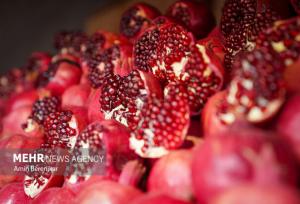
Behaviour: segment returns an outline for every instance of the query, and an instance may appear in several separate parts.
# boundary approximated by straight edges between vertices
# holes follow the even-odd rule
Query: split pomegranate
[[[290,152],[288,147],[284,143],[271,133],[265,132],[261,130],[252,128],[241,124],[236,124],[227,131],[213,137],[208,138],[195,150],[194,159],[192,165],[192,178],[195,194],[199,202],[207,202],[224,191],[245,182],[250,182],[263,185],[288,184],[292,186],[297,182],[297,175],[293,156]]]
[[[190,201],[193,196],[192,181],[191,173],[192,151],[190,150],[177,150],[173,151],[161,158],[156,162],[151,170],[148,180],[148,191],[152,192],[156,192],[158,191],[163,192],[171,196],[175,196],[179,199]]]
[[[290,19],[276,22],[272,28],[268,29],[263,32],[261,32],[258,38],[256,43],[258,48],[265,48],[271,52],[273,51],[277,53],[282,61],[283,61],[285,66],[289,66],[293,64],[299,58],[300,48],[300,40],[299,36],[300,30],[299,26],[300,24],[300,17]]]
[[[87,120],[86,117],[86,110],[79,108],[73,108],[72,111],[66,110],[50,113],[44,121],[43,126],[44,126],[45,138],[41,148],[57,148],[58,152],[58,148],[65,149],[70,151],[74,148],[79,132],[81,132],[86,125]],[[37,174],[29,174],[25,176],[24,183],[24,190],[27,195],[33,198],[49,187],[57,186],[61,186],[63,182],[63,176],[59,175],[53,175],[48,172],[37,172]]]
[[[130,145],[133,150],[139,155],[143,157],[150,158],[157,158],[167,154],[169,150],[178,148],[182,145],[187,133],[189,125],[189,109],[187,101],[185,96],[181,94],[177,94],[173,91],[169,91],[171,92],[166,92],[164,98],[162,99],[155,96],[150,97],[145,105],[141,111],[137,121],[138,122],[135,128],[132,133],[130,140]]]
[[[105,155],[104,162],[99,162],[84,166],[75,166],[78,164],[71,165],[69,170],[69,174],[66,180],[67,184],[71,185],[76,184],[83,181],[88,180],[91,175],[97,175],[105,177],[110,179],[117,180],[122,169],[126,162],[130,160],[135,158],[135,156],[129,147],[129,140],[130,134],[127,128],[115,121],[111,120],[105,121],[97,121],[93,123],[88,125],[78,137],[75,145],[74,154],[82,155],[84,151],[88,150],[92,156],[99,155]]]
[[[207,34],[212,30],[216,23],[214,17],[212,13],[207,6],[203,2],[199,2],[191,0],[178,0],[168,8],[167,13],[166,15],[175,20],[175,21],[183,26],[193,33],[197,38],[201,38],[206,37]]]
[[[287,203],[292,204],[296,204],[300,203],[300,199],[299,194],[295,189],[291,189],[284,186],[260,186],[253,184],[244,184],[244,185],[233,188],[226,191],[216,198],[211,204],[249,204],[253,203],[260,204],[285,204]]]
[[[101,109],[106,120],[107,119],[114,119],[126,126],[130,128],[131,130],[135,129],[139,120],[139,115],[142,109],[144,109],[145,103],[150,98],[151,94],[156,94],[159,98],[162,94],[162,90],[158,81],[154,76],[149,73],[144,72],[136,70],[133,70],[129,75],[124,77],[117,75],[112,75],[106,78],[106,80],[101,88],[101,95],[100,99]]]
[[[133,187],[122,185],[112,181],[103,181],[87,187],[83,190],[77,195],[76,203],[101,203],[118,204],[129,203],[135,198],[142,194],[141,193],[141,192]]]
[[[235,71],[236,69],[235,75],[228,87],[227,92],[226,100],[220,111],[220,117],[223,122],[227,124],[231,124],[238,119],[244,119],[252,123],[263,123],[267,121],[275,115],[285,101],[285,89],[283,77],[283,70],[284,66],[278,57],[277,54],[263,49],[257,49],[252,52],[247,53],[239,58],[234,65]]]
[[[295,95],[289,99],[283,108],[283,110],[279,117],[278,122],[276,126],[278,130],[281,134],[283,138],[284,139],[290,144],[297,156],[299,162],[300,160],[300,151],[299,146],[300,138],[298,132],[299,132],[300,112],[300,103],[299,98],[300,100],[300,95]]]
[[[92,87],[95,88],[99,88],[110,75],[117,74],[121,76],[127,76],[132,69],[132,45],[127,42],[123,40],[115,43],[110,47],[106,49],[101,53],[94,56],[88,60],[89,71],[88,74],[88,78]]]
[[[129,39],[133,40],[137,37],[146,29],[151,25],[151,21],[155,18],[160,15],[160,11],[155,8],[145,3],[136,3],[125,11],[122,15],[120,22],[120,31],[121,35]]]
[[[104,119],[103,113],[101,111],[101,105],[99,102],[99,100],[101,96],[101,89],[99,88],[97,89],[92,89],[89,96],[87,100],[87,104],[88,118],[89,123],[91,123],[98,120],[100,121]]]
[[[168,22],[150,29],[143,34],[136,43],[134,53],[135,57],[134,59],[135,65],[139,70],[150,71],[161,80],[171,82],[178,82],[187,89],[187,94],[191,112],[193,114],[198,114],[209,97],[222,88],[223,84],[224,72],[220,61],[217,56],[200,43],[195,44],[192,35],[186,31],[181,26]],[[174,44],[172,43],[175,38]]]
[[[227,0],[224,5],[223,10],[221,21],[221,30],[225,37],[225,45],[227,51],[225,57],[225,67],[230,71],[235,58],[239,52],[252,51],[255,47],[255,42],[258,35],[261,31],[271,26],[273,22],[279,19],[278,15],[271,9],[269,4],[263,4],[262,2],[255,0],[247,0],[243,1],[233,0]]]
[[[57,33],[54,38],[54,46],[60,53],[65,54],[74,54],[72,55],[80,56],[80,54],[82,47],[86,41],[88,39],[87,38],[86,34],[80,31],[62,31],[58,33]]]

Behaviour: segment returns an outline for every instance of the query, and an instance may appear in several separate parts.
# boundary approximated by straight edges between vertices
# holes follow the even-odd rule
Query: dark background
[[[52,40],[55,33],[62,29],[82,29],[85,21],[89,14],[102,7],[104,7],[115,1],[109,0],[85,0],[33,0],[1,0],[0,3],[0,60],[0,72],[2,73],[13,67],[21,66],[26,60],[29,55],[34,51],[53,51]]]

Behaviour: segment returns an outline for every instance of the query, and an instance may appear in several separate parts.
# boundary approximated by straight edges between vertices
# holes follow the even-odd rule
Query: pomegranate
[[[81,51],[82,47],[86,41],[88,39],[87,38],[86,34],[80,31],[62,31],[58,33],[57,33],[54,38],[54,46],[60,53],[65,54],[72,54],[78,56],[80,56]]]
[[[279,19],[278,15],[270,8],[270,4],[266,3],[266,4],[256,0],[247,0],[243,1],[233,0],[227,0],[224,5],[221,20],[221,30],[225,37],[226,38],[225,43],[226,48],[225,63],[225,67],[230,71],[235,58],[239,52],[252,51],[255,47],[255,42],[258,35],[261,31],[271,26],[273,22]]]
[[[142,180],[143,176],[145,176],[146,171],[146,167],[142,162],[137,159],[136,160],[132,160],[127,162],[123,167],[122,171],[119,177],[118,181],[120,184],[132,186],[138,186]]]
[[[299,162],[300,160],[300,151],[299,146],[300,138],[298,133],[300,117],[300,102],[299,104],[300,95],[295,95],[290,98],[287,102],[283,108],[283,110],[279,117],[278,122],[276,126],[277,130],[281,133],[282,137],[290,144],[297,156]]]
[[[23,186],[22,183],[12,183],[7,185],[0,190],[0,203],[4,203],[23,204],[28,204],[32,202],[31,198],[26,195],[23,190]]]
[[[74,148],[79,132],[81,132],[85,126],[87,121],[86,116],[86,110],[79,108],[73,108],[72,111],[66,110],[59,111],[51,113],[47,116],[43,123],[45,134],[45,138],[43,144],[40,146],[43,148],[60,148],[65,149],[70,151]],[[53,175],[48,172],[37,172],[37,174],[29,174],[25,176],[24,183],[24,190],[27,195],[33,198],[39,194],[46,189],[53,186],[61,186],[63,182],[63,176],[59,175]]]
[[[295,185],[297,175],[293,156],[290,152],[288,148],[284,143],[271,133],[265,132],[261,130],[248,127],[242,124],[236,124],[223,133],[208,138],[195,150],[194,157],[192,164],[192,169],[193,185],[198,202],[207,202],[212,198],[218,195],[225,190],[245,182],[252,182],[258,184],[267,185],[284,184]]]
[[[37,81],[37,86],[44,89],[49,90],[52,94],[57,95],[61,95],[67,88],[71,86],[79,83],[82,72],[77,61],[73,61],[77,59],[72,56],[68,55],[61,55],[59,56],[54,56],[53,61],[50,65],[48,69],[40,74]]]
[[[283,70],[284,66],[278,58],[277,54],[273,52],[269,52],[263,49],[257,49],[253,51],[241,56],[234,65],[236,72],[234,77],[228,87],[225,102],[220,110],[220,117],[223,122],[227,124],[231,124],[238,119],[244,119],[252,123],[264,123],[272,118],[279,110],[285,100],[285,95],[286,91],[283,78]]]
[[[46,203],[53,204],[57,204],[66,202],[69,203],[74,203],[75,197],[75,195],[70,191],[64,188],[53,187],[46,190],[36,197],[32,202],[32,204],[42,204]]]
[[[187,101],[185,96],[181,94],[177,94],[174,90],[169,92],[166,92],[164,98],[162,99],[155,96],[150,97],[145,105],[141,111],[137,121],[138,122],[130,137],[130,146],[136,153],[142,157],[149,158],[157,158],[167,154],[169,150],[172,150],[180,147],[183,143],[187,133],[189,126],[189,109]]]
[[[129,140],[130,134],[127,128],[123,126],[117,122],[112,120],[108,120],[106,121],[97,121],[93,123],[88,125],[78,137],[76,142],[74,151],[79,151],[74,153],[82,154],[85,149],[89,150],[90,154],[95,155],[101,154],[101,155],[105,154],[104,162],[99,164],[97,163],[93,163],[88,166],[88,163],[85,167],[80,166],[76,166],[76,162],[74,166],[70,166],[70,171],[66,181],[70,185],[76,184],[89,179],[90,175],[101,175],[108,178],[112,179],[117,180],[122,169],[124,164],[128,161],[135,158],[135,156],[129,147]]]
[[[179,200],[177,199],[165,194],[161,193],[147,193],[149,194],[144,194],[138,197],[131,202],[133,204],[151,204],[155,203],[166,204],[186,204],[190,203],[185,201]]]
[[[299,30],[300,21],[300,17],[290,19],[276,22],[272,28],[268,29],[263,32],[261,32],[258,38],[256,43],[258,48],[265,48],[270,52],[274,51],[278,54],[280,59],[283,61],[285,66],[289,66],[293,64],[299,58],[300,48],[299,37],[300,28]]]
[[[288,188],[284,186],[260,186],[253,184],[243,184],[245,185],[235,187],[226,191],[216,198],[214,200],[211,204],[249,204],[253,203],[260,204],[285,204],[287,203],[292,204],[296,204],[300,203],[300,199],[299,194],[296,190]]]
[[[145,102],[150,98],[151,94],[155,94],[159,97],[163,94],[159,83],[155,77],[149,73],[144,72],[136,70],[134,70],[127,76],[122,77],[118,75],[113,75],[109,77],[105,80],[104,84],[101,88],[101,94],[100,98],[101,110],[106,120],[107,119],[114,119],[128,127],[132,130],[136,128],[139,118],[138,118],[141,111],[145,105]]]
[[[140,195],[141,195],[141,192],[133,187],[122,185],[112,181],[103,181],[87,187],[78,194],[76,201],[76,203],[88,203],[92,204],[101,203],[118,204],[129,203],[135,198]]]
[[[206,50],[210,50],[207,52],[211,53],[214,53],[220,60],[223,66],[224,61],[225,49],[224,44],[221,39],[217,36],[209,36],[206,38],[202,39],[197,42],[198,44],[204,46]],[[214,35],[213,33],[212,35]]]
[[[174,82],[174,81],[181,84],[186,88],[191,111],[192,114],[198,114],[209,97],[222,88],[223,84],[224,73],[223,68],[217,56],[200,43],[195,43],[191,34],[178,25],[171,22],[167,22],[149,29],[138,39],[135,45],[134,58],[135,66],[139,69],[145,71],[151,71],[152,73],[163,81]],[[169,43],[170,39],[176,39],[175,43]]]
[[[201,114],[201,123],[203,130],[205,138],[206,137],[217,134],[217,133],[225,131],[228,127],[227,124],[222,121],[219,116],[219,111],[221,111],[222,105],[224,102],[226,98],[226,90],[219,92],[212,96],[208,101],[204,107],[204,108]]]
[[[121,35],[133,41],[136,38],[146,29],[151,25],[151,21],[155,18],[160,15],[160,11],[155,8],[145,3],[136,3],[127,9],[122,15],[120,22],[120,31]]]
[[[192,183],[191,171],[192,155],[192,150],[177,150],[171,152],[158,160],[154,165],[151,171],[149,176],[147,185],[150,192],[155,191],[165,192],[167,194],[171,196],[175,196],[179,199],[190,201],[193,196]]]
[[[90,88],[88,85],[84,85],[80,84],[79,85],[75,85],[71,86],[67,89],[65,91],[62,96],[62,108],[72,106],[85,107],[87,103],[88,98],[90,93]]]
[[[213,29],[216,23],[213,14],[205,4],[206,3],[190,0],[178,0],[169,7],[166,15],[173,19],[175,21],[183,26],[193,33],[197,38],[201,38],[206,37],[209,32]]]
[[[126,41],[122,40],[118,40],[110,47],[106,49],[101,53],[94,56],[88,60],[89,71],[88,76],[90,83],[93,88],[98,88],[103,85],[106,78],[111,75],[116,74],[123,76],[127,76],[132,69],[132,45]]]

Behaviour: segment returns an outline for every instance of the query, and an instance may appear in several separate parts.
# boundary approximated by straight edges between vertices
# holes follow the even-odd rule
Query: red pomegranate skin
[[[30,198],[24,193],[23,188],[23,184],[21,183],[12,183],[7,185],[0,190],[0,203],[4,203],[21,204],[27,204],[31,203],[32,199]]]

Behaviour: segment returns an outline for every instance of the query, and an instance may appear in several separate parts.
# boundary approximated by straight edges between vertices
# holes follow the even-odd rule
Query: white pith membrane
[[[30,183],[31,184],[26,185],[24,184],[24,189],[25,194],[32,198],[36,197],[39,193],[43,191],[47,185],[49,180],[46,178],[42,176],[41,175],[38,179],[43,183],[41,184],[39,184],[39,183],[35,181]],[[24,182],[25,183],[27,182],[25,181],[33,180],[33,178],[29,176],[25,175]]]

